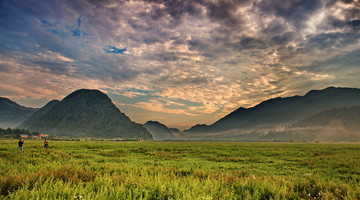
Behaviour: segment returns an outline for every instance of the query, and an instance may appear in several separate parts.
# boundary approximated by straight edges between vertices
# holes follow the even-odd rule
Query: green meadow
[[[17,140],[0,140],[0,199],[107,199],[217,199],[354,199],[360,199],[360,144],[284,143],[248,143],[226,142],[123,142],[101,141],[49,141],[50,149],[43,149],[41,140],[25,140],[23,152],[17,151]]]

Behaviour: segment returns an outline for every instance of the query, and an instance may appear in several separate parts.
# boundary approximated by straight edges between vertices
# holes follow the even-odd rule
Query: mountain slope
[[[175,137],[172,132],[168,127],[163,124],[156,121],[149,121],[145,123],[144,126],[152,135],[154,140],[164,140],[175,139]]]
[[[44,106],[40,109],[35,112],[27,119],[22,123],[21,123],[20,127],[30,127],[42,120],[41,118],[50,110],[51,110],[53,106],[60,102],[61,101],[55,100],[53,100],[49,102]]]
[[[283,126],[289,124],[327,109],[349,106],[360,105],[360,89],[348,88],[340,88],[330,87],[323,90],[314,90],[309,92],[303,96],[296,96],[292,97],[271,99],[263,102],[252,108],[240,108],[231,113],[213,124],[208,126],[204,125],[200,126],[195,126],[185,132],[189,133],[198,133],[221,132],[233,130],[239,133],[248,133],[254,130],[259,129],[272,128],[278,126]]]
[[[354,106],[350,107],[336,108],[323,111],[311,116],[304,119],[294,124],[294,127],[327,127],[337,121],[340,124],[347,130],[352,132],[356,132],[356,131],[360,132],[360,106]]]
[[[17,126],[18,125],[36,111],[36,109],[34,108],[30,108],[22,106],[6,98],[4,98],[0,97],[0,127],[7,128],[12,128]]]
[[[351,107],[335,108],[319,112],[311,116],[307,117],[280,131],[276,131],[272,130],[266,135],[261,136],[260,139],[265,140],[277,140],[310,141],[333,142],[360,142],[360,106],[353,106]]]
[[[24,128],[41,132],[65,136],[78,137],[90,137],[111,138],[115,137],[152,139],[152,137],[148,131],[141,125],[133,122],[113,104],[108,96],[97,90],[80,89],[70,94],[61,101],[52,101],[31,116],[18,127],[20,128]]]

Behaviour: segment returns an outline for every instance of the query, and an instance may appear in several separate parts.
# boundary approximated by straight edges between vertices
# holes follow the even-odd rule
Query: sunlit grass
[[[83,141],[50,141],[50,150],[43,149],[41,141],[25,141],[24,152],[17,151],[17,140],[1,140],[0,145],[0,199],[315,199],[360,199],[360,144],[318,144],[252,143],[186,142],[113,142],[105,141],[101,142]]]

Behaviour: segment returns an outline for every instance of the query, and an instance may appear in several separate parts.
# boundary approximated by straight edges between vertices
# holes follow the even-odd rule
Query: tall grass
[[[0,145],[0,199],[360,199],[360,146],[356,144],[298,144],[264,143],[168,142],[76,142],[50,141],[50,150],[43,149],[41,141],[26,141],[23,152],[18,152],[15,140],[1,140]]]

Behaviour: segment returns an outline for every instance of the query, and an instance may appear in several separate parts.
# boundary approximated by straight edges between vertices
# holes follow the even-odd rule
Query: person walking
[[[44,141],[44,148],[47,149],[49,148],[48,142],[46,138]]]
[[[23,149],[24,140],[20,139],[19,138],[18,145],[18,150],[20,151],[24,150]]]

